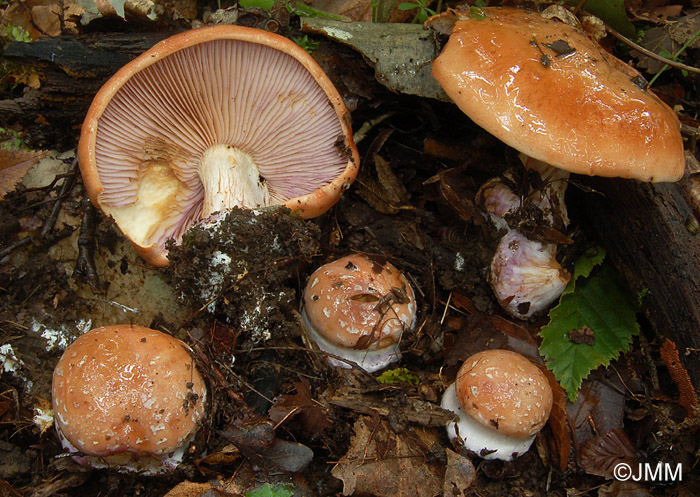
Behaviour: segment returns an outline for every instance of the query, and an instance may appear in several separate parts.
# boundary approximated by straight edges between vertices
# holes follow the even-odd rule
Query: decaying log
[[[651,184],[628,180],[596,178],[584,182],[601,194],[587,193],[582,201],[586,209],[580,209],[585,220],[607,249],[608,255],[635,291],[646,291],[643,301],[643,312],[659,337],[659,344],[667,338],[676,343],[682,364],[688,372],[696,392],[700,392],[700,235],[696,230],[697,222],[678,185],[666,183]]]
[[[0,122],[5,127],[16,127],[27,132],[26,140],[34,148],[68,149],[75,146],[83,119],[93,96],[106,80],[122,66],[171,33],[165,32],[149,33],[104,33],[80,36],[65,36],[41,38],[31,43],[12,42],[2,54],[2,58],[40,73],[42,81],[39,89],[25,88],[23,94],[12,99],[0,100]]]

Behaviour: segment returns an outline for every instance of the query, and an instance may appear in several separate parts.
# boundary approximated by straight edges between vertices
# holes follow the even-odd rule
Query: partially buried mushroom
[[[308,331],[321,350],[355,363],[371,373],[401,359],[400,342],[403,332],[415,326],[417,311],[414,293],[405,276],[392,264],[384,260],[375,259],[359,254],[353,254],[336,260],[320,267],[310,276],[303,294],[302,315]],[[349,363],[329,356],[329,363],[334,366],[349,368]]]
[[[447,424],[447,435],[454,444],[487,459],[511,460],[525,453],[548,420],[553,403],[553,394],[545,374],[524,356],[512,351],[495,349],[480,352],[467,359],[459,369],[455,382],[447,388],[442,397],[441,406],[458,415],[458,421]]]
[[[206,385],[191,356],[189,347],[179,340],[162,332],[134,325],[115,325],[94,329],[81,336],[68,347],[57,364],[53,374],[52,397],[56,428],[63,446],[79,463],[96,468],[106,467],[149,474],[170,472],[179,464],[203,421],[207,402]]]
[[[432,68],[433,75],[457,106],[476,123],[508,145],[525,154],[522,161],[541,175],[539,191],[512,192],[517,204],[507,208],[497,205],[510,196],[492,184],[480,196],[482,203],[505,213],[521,207],[520,200],[536,194],[544,211],[558,205],[558,229],[568,221],[563,201],[569,172],[661,182],[679,180],[684,173],[685,163],[679,120],[674,111],[648,89],[645,81],[637,71],[605,51],[581,29],[530,10],[494,7],[453,10],[430,19],[427,24],[451,36]],[[498,247],[499,254],[491,267],[491,283],[500,303],[515,317],[526,318],[543,309],[562,292],[569,277],[556,260],[556,245],[545,239],[538,239],[531,233],[519,233]],[[535,296],[522,289],[518,280],[524,280],[530,289],[549,285],[550,289]],[[506,259],[518,263],[535,262],[531,268],[507,268],[501,263]],[[562,169],[563,173],[551,174],[551,167]],[[495,200],[487,197],[498,194]]]
[[[96,95],[84,122],[79,145],[80,167],[88,194],[93,203],[112,218],[144,258],[156,266],[167,265],[166,240],[178,240],[188,227],[211,214],[233,207],[254,208],[283,204],[306,218],[316,217],[331,207],[354,180],[359,161],[350,126],[349,113],[335,87],[316,62],[303,48],[281,36],[257,29],[235,26],[216,26],[192,30],[164,40],[119,70]]]

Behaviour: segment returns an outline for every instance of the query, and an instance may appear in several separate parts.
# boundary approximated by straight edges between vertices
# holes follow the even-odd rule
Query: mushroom
[[[188,227],[214,213],[234,207],[255,208],[282,204],[306,218],[317,217],[329,209],[354,180],[360,160],[352,136],[348,111],[333,84],[310,55],[292,41],[267,31],[237,26],[221,25],[187,31],[162,41],[118,71],[96,94],[84,122],[78,149],[81,172],[90,200],[115,222],[146,260],[159,267],[167,264],[166,240],[179,238]]]
[[[119,470],[156,474],[171,471],[182,461],[185,451],[191,443],[204,417],[207,398],[206,385],[193,360],[188,346],[176,338],[158,331],[134,325],[116,325],[93,329],[81,336],[66,349],[53,372],[52,397],[56,429],[63,446],[81,464],[96,468],[111,467]]]
[[[579,28],[543,16],[531,10],[501,7],[456,9],[429,19],[427,24],[451,36],[432,66],[433,75],[456,105],[477,124],[507,144],[523,153],[526,167],[536,170],[541,177],[542,189],[523,192],[526,198],[537,195],[540,208],[558,210],[565,227],[567,220],[563,199],[569,172],[599,176],[632,178],[644,181],[676,181],[683,175],[685,163],[679,119],[674,112],[646,87],[646,82],[637,71],[605,51]],[[527,318],[549,304],[541,301],[522,306],[532,297],[522,293],[502,274],[515,274],[518,270],[499,272],[492,263],[490,279],[501,303],[514,317]],[[509,196],[489,184],[488,193],[481,193],[482,204],[497,204]],[[547,271],[556,266],[556,246],[543,250],[551,256]],[[561,268],[557,286],[563,290],[569,275]],[[531,233],[520,233],[526,238],[547,245],[549,241],[534,239]],[[509,305],[513,300],[519,300],[522,312]],[[496,200],[487,200],[488,194],[499,194]],[[527,260],[528,256],[518,256],[511,260]],[[527,247],[528,254],[541,248]],[[553,167],[563,170],[552,173]]]
[[[467,359],[459,370],[455,382],[448,387],[442,396],[441,407],[457,414],[460,420],[447,424],[447,431],[450,441],[486,459],[497,459],[509,461],[527,452],[537,434],[547,422],[553,403],[553,394],[547,378],[539,368],[522,355],[512,351],[495,349],[480,352]]]
[[[310,276],[303,294],[302,309],[303,320],[310,335],[321,350],[356,363],[368,372],[374,372],[401,358],[399,343],[404,331],[413,327],[416,321],[416,303],[413,290],[404,275],[390,263],[358,254],[353,254],[336,260],[320,267]],[[329,362],[332,366],[350,368],[347,362],[329,356]]]

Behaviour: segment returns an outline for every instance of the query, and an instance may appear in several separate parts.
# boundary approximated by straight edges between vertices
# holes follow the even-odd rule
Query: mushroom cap
[[[523,439],[532,437],[546,424],[552,407],[553,395],[547,378],[539,368],[522,355],[511,351],[494,349],[477,353],[465,361],[458,372],[455,384],[458,399],[465,413],[480,424],[506,436]]]
[[[467,415],[462,408],[456,393],[456,388],[453,382],[445,391],[441,400],[441,407],[454,413],[459,417],[457,421],[448,423],[446,429],[448,437],[456,446],[460,446],[476,454],[483,459],[495,459],[509,461],[527,452],[535,438],[534,435],[527,438],[517,438],[508,436],[493,430]]]
[[[348,349],[363,350],[373,350],[386,348],[398,342],[404,330],[413,327],[416,319],[416,304],[413,290],[404,275],[389,262],[376,260],[360,254],[352,254],[319,267],[309,278],[303,294],[303,312],[307,321],[315,331],[331,344]]]
[[[477,15],[459,14],[446,45],[432,66],[433,75],[453,101],[476,123],[510,146],[534,158],[574,173],[612,177],[635,178],[644,181],[676,181],[682,177],[685,163],[679,120],[673,111],[648,89],[642,89],[646,84],[637,71],[605,51],[582,31],[562,22],[546,19],[535,12],[523,9],[493,7],[479,9]]]
[[[144,258],[156,266],[167,265],[166,241],[171,238],[178,240],[184,231],[201,217],[204,187],[196,169],[205,151],[216,146],[232,146],[251,157],[270,191],[271,204],[283,204],[306,218],[316,217],[330,208],[355,179],[359,162],[358,151],[352,139],[349,112],[333,84],[313,58],[297,44],[281,36],[258,29],[237,26],[222,25],[191,30],[163,40],[119,70],[96,95],[84,121],[78,149],[81,172],[90,200],[116,223]]]
[[[110,456],[118,456],[113,459],[121,469],[132,469],[160,472],[174,467],[173,458],[189,444],[199,427],[205,412],[206,386],[191,357],[189,347],[179,340],[162,332],[134,325],[114,325],[91,330],[74,341],[64,352],[53,373],[52,396],[56,427],[66,447],[72,452],[79,452],[88,457],[88,464],[101,467],[104,460],[110,465]],[[118,457],[125,453],[131,457]]]

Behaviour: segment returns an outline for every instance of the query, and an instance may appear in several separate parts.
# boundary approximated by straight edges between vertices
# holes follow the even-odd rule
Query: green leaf
[[[598,17],[617,31],[629,38],[635,37],[635,30],[634,26],[628,19],[624,4],[624,0],[587,0],[583,6],[584,10]],[[569,5],[578,5],[581,0],[565,0]]]
[[[550,322],[540,330],[541,341],[540,350],[549,368],[566,391],[571,402],[575,401],[582,382],[591,371],[602,365],[606,366],[629,348],[633,336],[639,333],[639,326],[636,320],[638,301],[631,293],[611,263],[603,261],[604,250],[588,251],[576,264],[572,280],[563,294],[558,305],[549,312]],[[571,338],[571,332],[592,335],[594,343],[575,343]]]
[[[0,31],[0,35],[8,39],[8,40],[21,42],[28,43],[32,41],[30,34],[24,29],[22,27],[13,25],[8,23],[4,25]]]
[[[402,383],[406,384],[417,385],[420,383],[419,377],[412,373],[406,368],[401,367],[385,371],[376,379],[381,383],[386,384],[398,384]]]
[[[484,10],[483,10],[477,6],[472,6],[471,8],[470,6],[469,14],[470,18],[477,20],[483,20],[487,19],[487,17]]]
[[[273,486],[267,483],[251,491],[246,493],[244,497],[292,497],[294,493],[291,485],[283,485]]]
[[[398,10],[400,10],[405,11],[414,9],[419,7],[419,5],[414,3],[402,3],[397,6]]]
[[[346,21],[352,21],[349,17],[326,12],[307,5],[301,2],[287,2],[287,10],[292,14],[298,15],[300,17],[305,17]]]
[[[594,247],[589,249],[576,261],[571,281],[562,294],[565,294],[573,292],[575,287],[575,282],[581,277],[585,278],[589,276],[595,267],[601,265],[605,259],[606,255],[604,248],[600,247]]]
[[[293,41],[307,52],[311,54],[320,46],[320,41],[315,40],[311,39],[307,34],[301,37],[297,37],[293,38]]]
[[[275,0],[239,0],[239,5],[244,8],[257,7],[265,11],[269,11],[273,8],[275,4]]]

